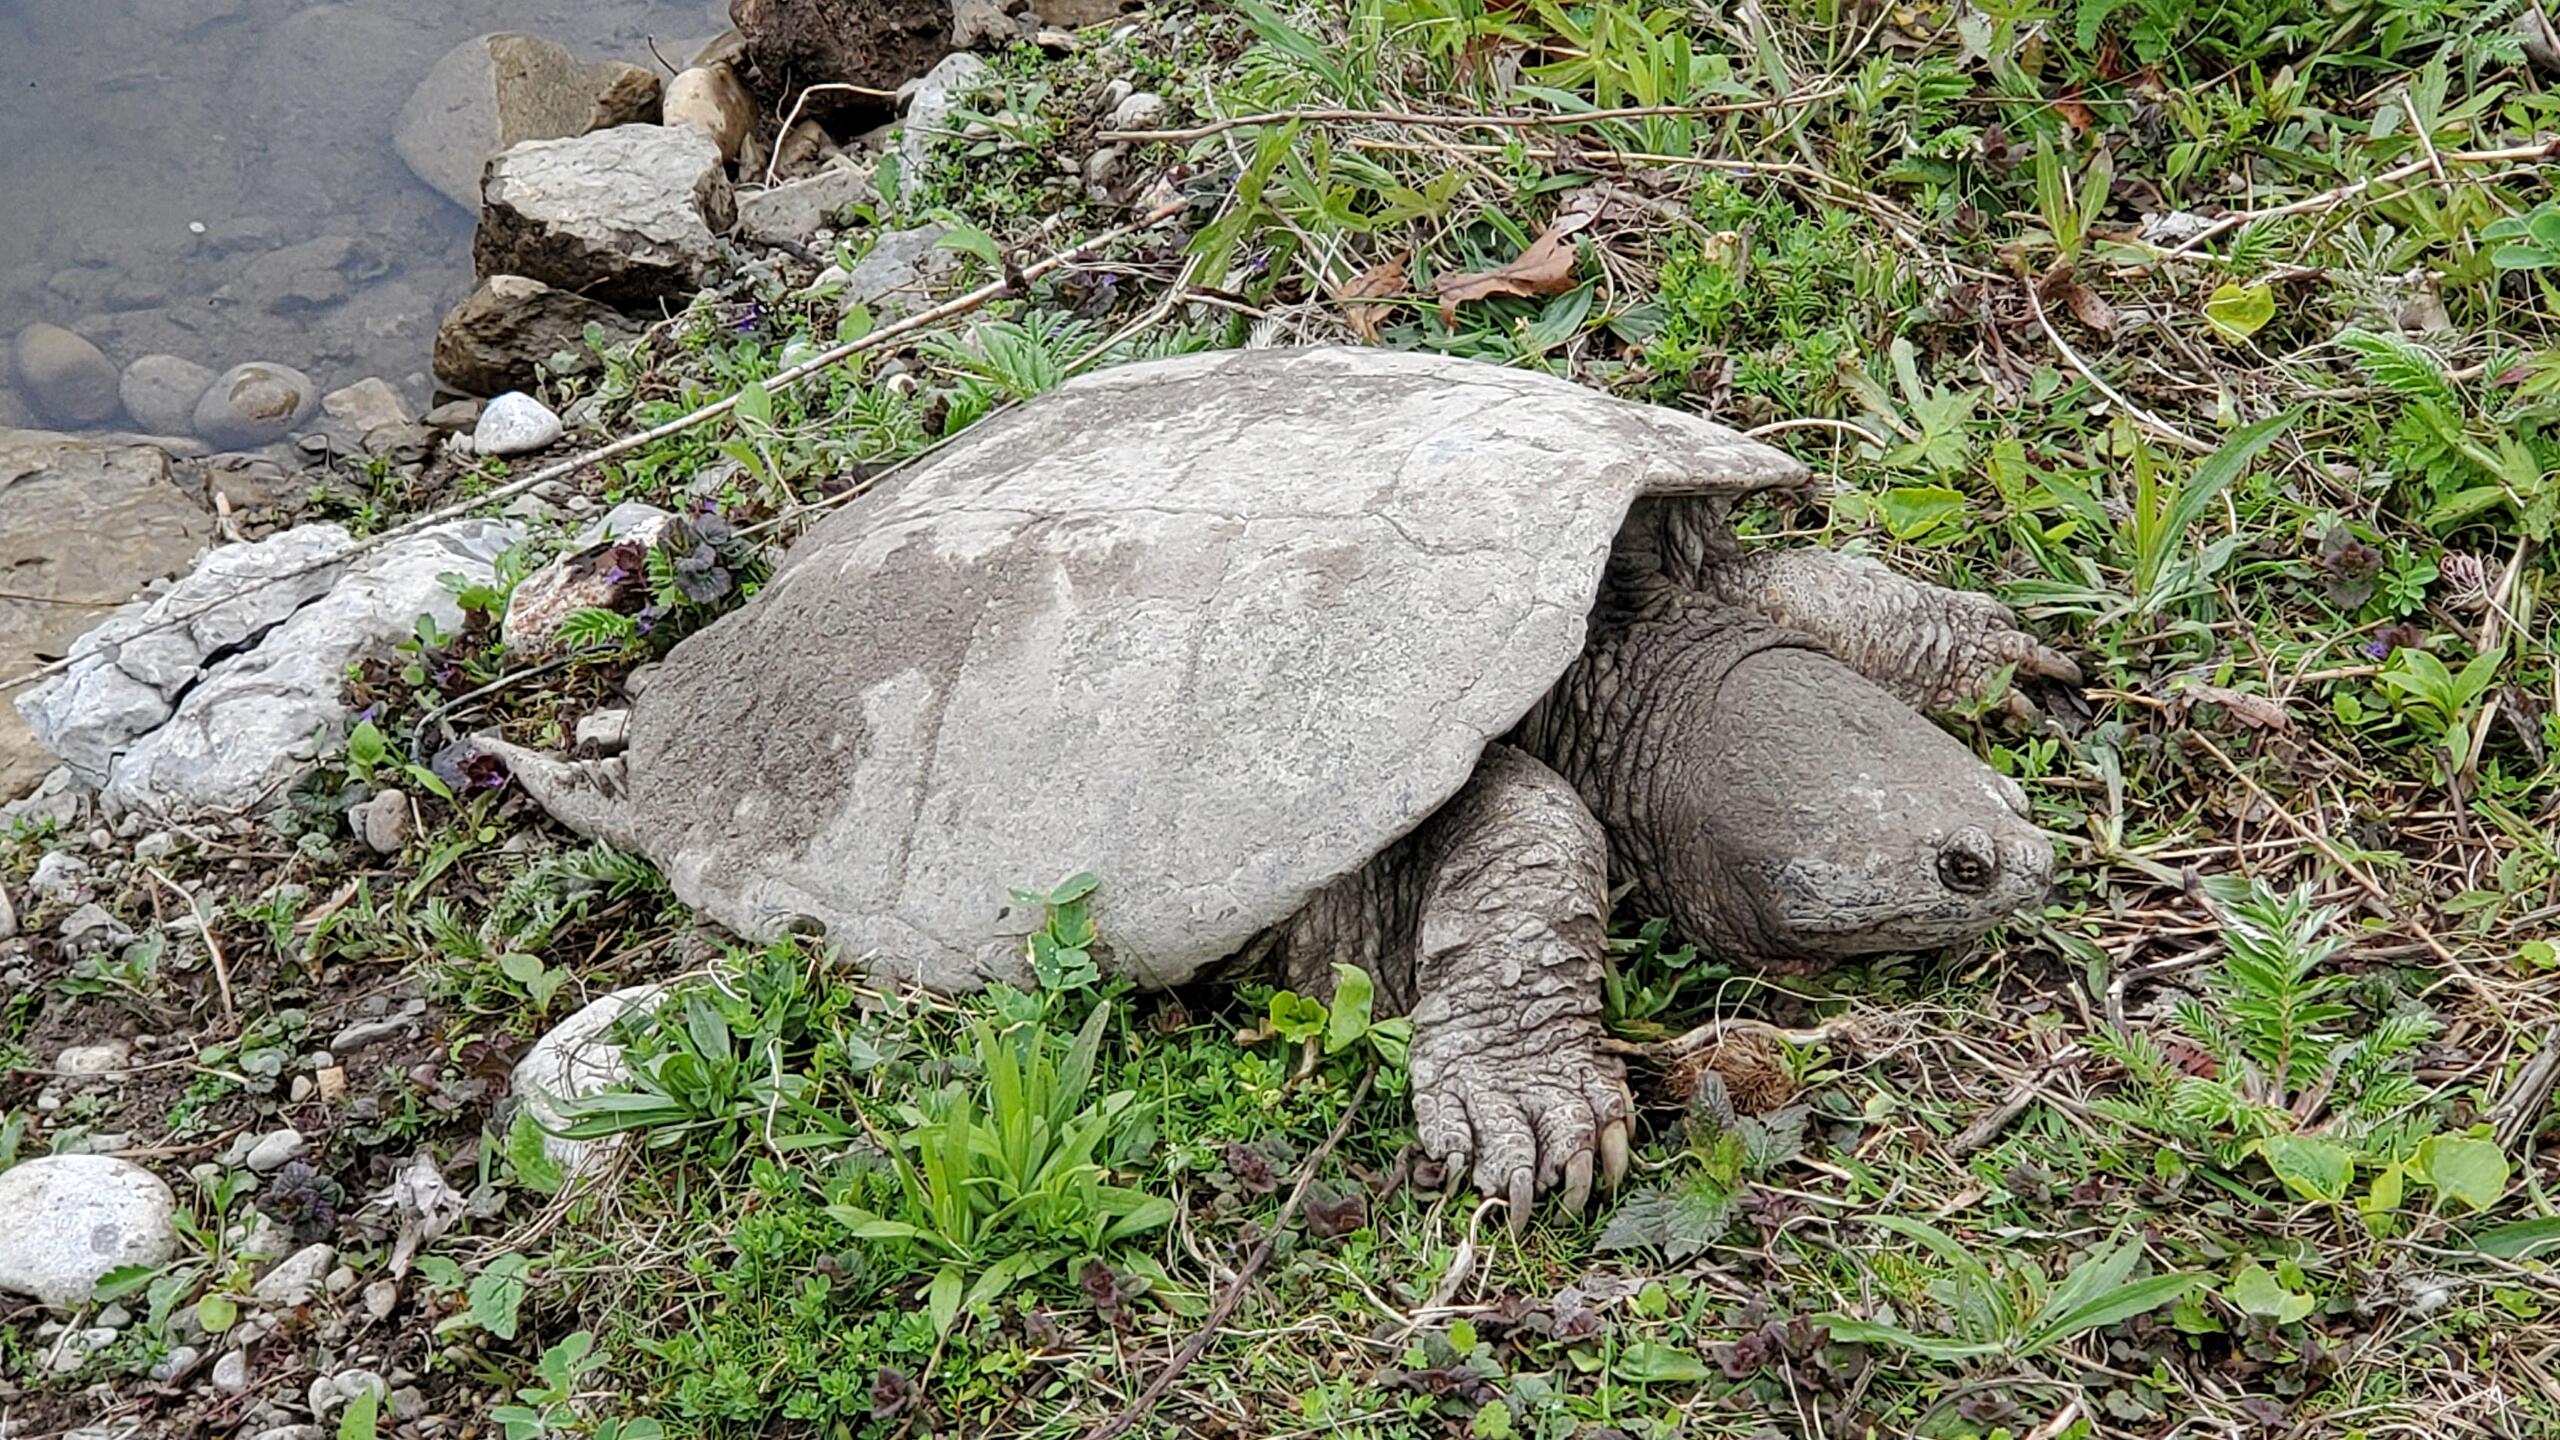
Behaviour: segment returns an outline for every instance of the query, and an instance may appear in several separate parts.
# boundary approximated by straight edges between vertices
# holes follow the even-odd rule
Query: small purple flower
[[[382,708],[379,701],[368,705],[355,716],[356,723],[369,723],[375,721],[379,716]]]
[[[761,302],[751,301],[741,307],[734,323],[736,329],[742,333],[751,333],[761,325],[766,315],[766,308]]]
[[[652,603],[643,607],[636,617],[636,633],[644,636],[650,633],[659,619],[665,615],[665,607]]]

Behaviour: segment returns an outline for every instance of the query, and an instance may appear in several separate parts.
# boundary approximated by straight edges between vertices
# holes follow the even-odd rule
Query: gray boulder
[[[834,164],[819,173],[759,191],[739,193],[737,231],[742,238],[766,244],[805,243],[820,229],[836,227],[848,207],[875,205],[879,199],[870,169],[847,161]]]
[[[7,573],[9,595],[0,596],[0,669],[15,675],[70,650],[81,634],[123,604],[146,582],[184,571],[213,534],[211,515],[172,482],[168,457],[152,447],[109,444],[52,432],[0,430],[0,571]],[[0,798],[20,795],[56,765],[14,707],[0,708]]]
[[[394,147],[417,177],[468,211],[479,209],[482,172],[490,159],[522,141],[578,136],[600,128],[656,121],[661,85],[651,69],[616,61],[583,63],[562,45],[530,35],[499,32],[460,43],[436,62],[404,105],[396,123]]]
[[[624,344],[639,337],[643,328],[610,306],[520,275],[491,275],[446,316],[436,336],[432,362],[436,377],[456,390],[482,397],[538,384],[538,367],[553,365],[563,353],[574,358],[555,374],[590,373],[598,364],[587,347],[586,332],[590,325],[600,328],[607,344]]]
[[[99,1279],[121,1266],[161,1264],[176,1251],[175,1198],[168,1186],[142,1167],[118,1158],[89,1155],[57,1155],[27,1160],[0,1174],[0,1289],[33,1296],[49,1305],[70,1307],[90,1300]]]
[[[637,305],[696,291],[722,253],[715,235],[735,223],[734,201],[717,141],[695,128],[629,125],[570,139],[529,142],[515,146],[490,163],[483,191],[484,205],[474,251],[479,275],[518,274],[614,304]]]
[[[468,519],[426,530],[346,562],[331,562],[351,538],[335,524],[299,527],[255,543],[221,547],[162,597],[127,608],[76,643],[70,669],[17,701],[40,743],[62,758],[111,810],[158,816],[250,808],[272,799],[316,759],[341,744],[350,718],[342,694],[347,668],[410,637],[421,614],[453,629],[463,618],[443,575],[486,580],[499,553],[519,537],[513,526]]]
[[[94,426],[112,419],[121,408],[119,371],[91,341],[61,326],[38,322],[19,331],[12,346],[12,366],[20,393],[42,418],[66,426]]]

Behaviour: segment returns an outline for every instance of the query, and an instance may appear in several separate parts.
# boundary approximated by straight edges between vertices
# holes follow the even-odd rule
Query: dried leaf
[[[2093,112],[2079,97],[2075,90],[2053,101],[2053,107],[2058,116],[2076,133],[2085,134],[2095,126],[2096,120]]]
[[[1389,306],[1363,302],[1402,294],[1409,288],[1408,268],[1413,252],[1407,248],[1340,284],[1330,287],[1330,298],[1343,305],[1343,319],[1355,335],[1365,343],[1377,343]]]
[[[1538,297],[1554,296],[1571,288],[1579,254],[1572,237],[1595,221],[1598,212],[1590,208],[1567,208],[1515,261],[1488,271],[1442,275],[1435,284],[1444,323],[1454,327],[1459,303],[1499,296]]]
[[[2283,732],[2291,729],[2290,717],[2281,703],[2266,696],[2247,694],[2218,686],[2198,684],[2183,691],[2190,701],[2217,704],[2241,723],[2273,732]]]

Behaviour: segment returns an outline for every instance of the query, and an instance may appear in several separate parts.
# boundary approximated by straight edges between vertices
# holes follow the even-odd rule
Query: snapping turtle
[[[1091,870],[1107,967],[1158,987],[1249,963],[1321,995],[1338,961],[1371,973],[1383,1007],[1412,1016],[1411,1078],[1422,1145],[1524,1213],[1534,1191],[1560,1185],[1569,1206],[1624,1169],[1630,1108],[1619,1062],[1602,1044],[1601,981],[1610,880],[1633,884],[1635,907],[1734,957],[1784,967],[1969,940],[2043,894],[2052,856],[2019,791],[1913,709],[1990,691],[2009,667],[2076,679],[2071,663],[2022,634],[1996,602],[1904,579],[1871,560],[1816,549],[1744,550],[1724,525],[1735,497],[1805,478],[1793,459],[1702,419],[1475,362],[1358,348],[1201,354],[1096,373],[997,420],[815,527],[750,603],[678,645],[636,698],[623,755],[569,763],[484,740],[559,821],[653,858],[685,901],[751,937],[817,924],[844,954],[942,990],[1028,977],[1022,936],[1045,919],[1010,901],[1008,885]]]

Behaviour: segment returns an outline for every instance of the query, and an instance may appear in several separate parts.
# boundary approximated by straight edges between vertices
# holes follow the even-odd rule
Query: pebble
[[[88,1301],[100,1276],[127,1264],[159,1265],[175,1252],[175,1198],[168,1186],[142,1167],[118,1158],[84,1155],[53,1155],[29,1159],[0,1174],[0,1289],[31,1295],[52,1305],[70,1305]]]
[[[42,1326],[37,1329],[37,1338],[46,1348],[49,1370],[55,1375],[70,1375],[81,1369],[92,1355],[114,1344],[118,1336],[115,1330],[102,1327],[72,1330],[51,1326]]]
[[[389,1386],[382,1376],[369,1369],[352,1368],[331,1376],[314,1377],[306,1394],[314,1416],[324,1419],[360,1395],[370,1392],[378,1398],[388,1395]]]
[[[359,1277],[351,1267],[340,1265],[330,1271],[325,1280],[325,1288],[330,1297],[341,1297],[353,1289]]]
[[[281,1308],[293,1308],[309,1303],[322,1286],[325,1278],[337,1261],[335,1248],[323,1242],[304,1247],[276,1265],[252,1286],[252,1295],[263,1303]]]
[[[559,416],[534,398],[519,391],[510,391],[489,401],[473,430],[472,443],[476,452],[498,456],[510,456],[539,450],[559,440],[566,430]]]
[[[142,431],[156,434],[184,435],[193,433],[195,408],[218,377],[210,368],[171,354],[157,353],[140,357],[127,366],[121,380],[120,393],[125,412]]]
[[[363,1050],[383,1041],[400,1036],[410,1028],[410,1022],[405,1016],[359,1022],[344,1028],[333,1037],[331,1047],[333,1051],[351,1053]]]
[[[132,1323],[133,1317],[129,1309],[121,1305],[109,1305],[96,1316],[96,1325],[112,1330],[122,1330]]]
[[[617,753],[627,747],[630,712],[626,709],[610,709],[589,712],[578,719],[574,731],[574,741],[579,748],[606,754]]]
[[[243,1162],[252,1172],[265,1173],[274,1171],[303,1154],[307,1147],[305,1137],[297,1130],[288,1127],[270,1133],[258,1140],[243,1158]]]
[[[175,854],[189,842],[175,831],[163,830],[153,832],[134,842],[133,853],[136,859],[148,862],[167,858]]]
[[[12,348],[13,367],[20,393],[47,419],[64,426],[95,426],[114,417],[121,407],[120,374],[99,348],[83,337],[61,326],[38,322],[19,331]]]
[[[250,1368],[245,1351],[235,1349],[227,1352],[216,1360],[211,1375],[213,1386],[227,1393],[239,1393],[246,1390],[250,1382]]]
[[[412,830],[412,813],[407,796],[397,788],[387,788],[377,792],[354,812],[355,828],[366,845],[378,854],[396,855],[406,846]]]
[[[119,1039],[98,1043],[70,1046],[59,1052],[52,1068],[62,1077],[92,1077],[114,1073],[124,1068],[132,1053],[130,1042]]]
[[[399,1286],[395,1280],[383,1279],[367,1284],[364,1290],[362,1302],[367,1315],[377,1321],[387,1319],[397,1307],[399,1300]]]
[[[148,1377],[156,1383],[167,1384],[194,1366],[201,1357],[201,1351],[192,1345],[181,1345],[174,1348],[149,1370]]]
[[[118,950],[134,941],[134,932],[117,920],[100,905],[93,902],[81,906],[64,919],[58,928],[65,949],[76,957],[96,955]]]
[[[1141,91],[1130,94],[1120,101],[1110,115],[1107,128],[1113,130],[1132,130],[1150,128],[1167,107],[1162,97],[1154,93]]]
[[[316,1091],[316,1083],[311,1076],[303,1075],[295,1075],[288,1088],[290,1102],[300,1103],[309,1099]]]
[[[422,422],[434,429],[456,432],[470,430],[476,425],[483,409],[482,402],[474,399],[458,399],[437,405],[427,411]]]
[[[328,1430],[321,1425],[296,1423],[282,1425],[256,1432],[252,1440],[326,1440]]]
[[[252,361],[225,371],[200,398],[193,415],[193,433],[214,445],[234,449],[252,448],[278,441],[317,411],[317,390],[310,378],[299,370],[279,364]]]
[[[359,438],[379,430],[412,423],[407,407],[396,388],[380,377],[370,377],[330,393],[321,400],[321,412],[343,424]]]
[[[92,870],[87,862],[67,852],[53,850],[40,859],[29,882],[29,889],[37,898],[62,904],[75,905],[87,899]]]

